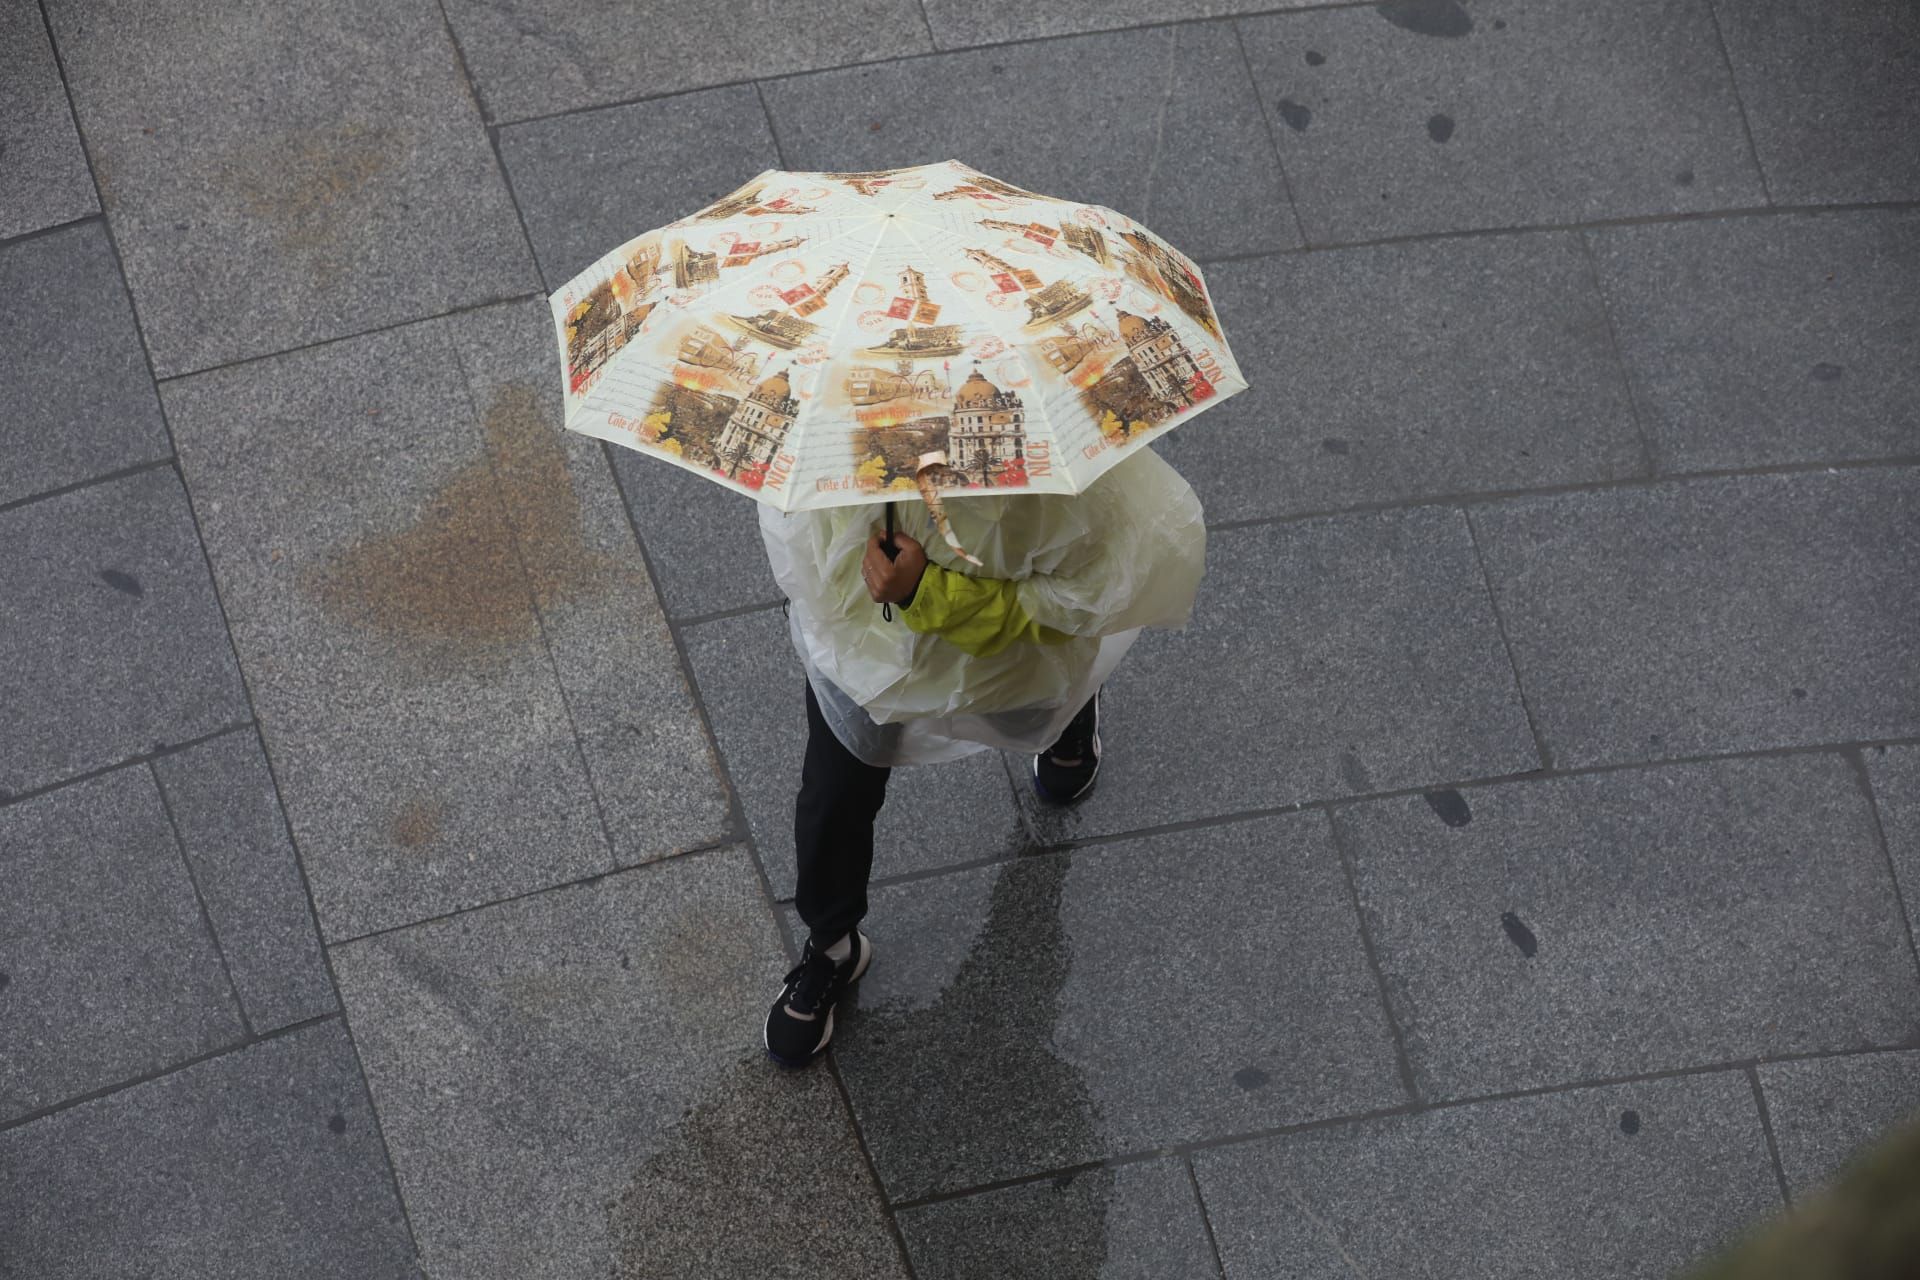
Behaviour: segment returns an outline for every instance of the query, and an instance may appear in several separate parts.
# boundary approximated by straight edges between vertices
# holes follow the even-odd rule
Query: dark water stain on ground
[[[585,544],[578,496],[567,471],[565,445],[543,416],[533,388],[510,383],[495,394],[484,416],[485,453],[452,475],[412,526],[395,534],[369,535],[334,557],[312,584],[327,610],[354,626],[382,633],[409,646],[431,650],[450,646],[463,655],[536,641],[539,632],[531,592],[538,591],[543,605],[607,589],[619,566]]]
[[[1437,143],[1444,144],[1449,141],[1455,130],[1455,123],[1451,117],[1440,112],[1429,117],[1426,127],[1430,139]]]
[[[1090,1161],[1101,1153],[1098,1112],[1081,1071],[1051,1047],[1071,954],[1058,913],[1071,856],[1050,855],[1004,864],[993,886],[986,922],[948,987],[929,1005],[918,1009],[856,1008],[857,994],[839,1007],[833,1050],[842,1063],[858,1058],[869,1081],[859,1092],[861,1125],[872,1141],[916,1143],[923,1162],[912,1183],[974,1181]],[[787,1274],[791,1260],[833,1230],[819,1195],[846,1176],[776,1162],[769,1153],[808,1149],[818,1139],[799,1103],[777,1104],[774,1116],[761,1115],[773,1067],[758,1058],[741,1062],[687,1114],[609,1210],[617,1277]],[[1097,1166],[1051,1182],[1032,1216],[995,1223],[1004,1239],[963,1242],[968,1252],[1029,1247],[1027,1256],[1072,1263],[1044,1274],[1092,1278],[1105,1262],[1113,1172]],[[753,1205],[751,1224],[716,1240],[711,1230],[715,1205]],[[772,1093],[805,1100],[789,1076],[772,1080]],[[833,1091],[823,1088],[809,1105],[829,1105]]]
[[[1350,748],[1341,754],[1338,764],[1338,770],[1343,783],[1354,792],[1365,792],[1372,789],[1370,774],[1358,756],[1356,749]]]
[[[1343,438],[1335,437],[1327,437],[1322,442],[1323,451],[1338,456],[1344,456],[1350,454],[1350,446],[1348,441]]]
[[[446,815],[446,803],[440,799],[415,796],[406,801],[396,813],[391,823],[391,835],[395,843],[403,849],[416,850],[432,845],[439,833]]]
[[[1826,362],[1820,362],[1811,367],[1810,376],[1814,381],[1830,383],[1840,380],[1844,371],[1842,366]]]
[[[1309,108],[1289,98],[1281,98],[1276,104],[1276,109],[1285,124],[1297,132],[1304,132],[1311,122],[1313,114]]]
[[[1515,913],[1510,911],[1502,914],[1501,921],[1503,928],[1511,942],[1528,958],[1535,956],[1538,949],[1537,939],[1533,933]]]
[[[1375,6],[1378,13],[1395,26],[1414,33],[1428,36],[1452,38],[1463,37],[1473,30],[1473,20],[1456,0],[1385,0]]]
[[[1637,1111],[1629,1109],[1622,1113],[1619,1120],[1619,1126],[1622,1132],[1630,1136],[1636,1134],[1641,1126],[1641,1121]]]
[[[350,122],[325,128],[301,129],[263,139],[250,134],[246,143],[229,154],[218,172],[218,180],[238,196],[245,214],[267,225],[284,256],[304,263],[315,286],[324,287],[334,279],[350,256],[342,253],[341,235],[365,221],[353,215],[355,206],[371,217],[389,203],[365,190],[404,159],[405,143],[393,129]]]
[[[1307,50],[1304,55],[1306,64],[1310,66],[1318,66],[1323,65],[1326,61],[1325,55],[1315,50]]]
[[[1258,1067],[1248,1066],[1237,1071],[1233,1077],[1234,1083],[1244,1090],[1251,1091],[1265,1086],[1270,1080],[1269,1074]]]

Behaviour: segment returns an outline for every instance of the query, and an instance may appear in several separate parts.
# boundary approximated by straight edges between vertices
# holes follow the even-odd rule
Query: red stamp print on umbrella
[[[894,297],[886,312],[887,316],[898,319],[908,319],[912,317],[915,304],[913,298],[903,297]]]

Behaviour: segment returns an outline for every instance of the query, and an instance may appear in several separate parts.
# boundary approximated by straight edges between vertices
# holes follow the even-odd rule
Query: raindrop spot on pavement
[[[1448,827],[1464,827],[1471,822],[1472,816],[1469,804],[1459,791],[1454,789],[1442,789],[1425,793],[1425,801]]]
[[[1531,958],[1537,953],[1538,945],[1535,936],[1516,914],[1510,911],[1502,914],[1501,923],[1508,937],[1524,956]]]
[[[99,570],[98,575],[106,584],[123,593],[136,598],[144,597],[144,588],[137,578],[125,572],[113,569]]]

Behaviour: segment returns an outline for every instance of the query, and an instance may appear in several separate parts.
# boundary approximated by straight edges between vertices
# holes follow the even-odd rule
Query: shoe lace
[[[788,999],[788,1006],[801,1013],[812,1013],[818,1010],[837,972],[837,967],[831,958],[809,946],[801,962],[790,971],[784,980],[791,989]]]

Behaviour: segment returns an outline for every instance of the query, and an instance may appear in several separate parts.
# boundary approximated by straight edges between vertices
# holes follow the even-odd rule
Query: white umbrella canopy
[[[618,246],[550,298],[565,369],[567,427],[666,459],[785,511],[888,501],[933,486],[948,493],[1081,492],[1130,452],[1245,386],[1195,264],[1138,223],[1111,209],[1034,194],[952,162],[856,174],[767,171],[709,207]]]

